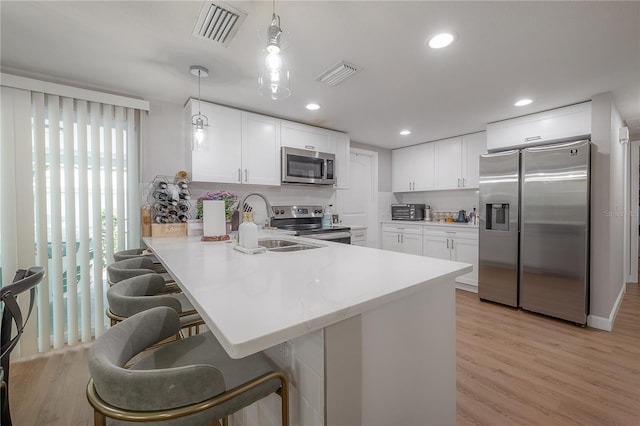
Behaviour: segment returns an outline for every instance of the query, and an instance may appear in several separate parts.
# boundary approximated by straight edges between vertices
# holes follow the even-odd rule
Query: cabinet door
[[[591,134],[591,101],[547,111],[493,123],[487,124],[487,148],[492,150],[517,148],[540,144],[545,141],[578,137]]]
[[[407,192],[412,190],[412,158],[413,152],[410,148],[392,149],[392,192]]]
[[[427,190],[432,190],[436,188],[435,173],[435,145],[432,143],[426,143],[410,147],[410,166],[409,168],[415,183],[413,189],[422,191]]]
[[[360,229],[358,230],[352,230],[351,233],[351,244],[354,245],[363,246],[367,246],[367,230],[365,229]]]
[[[456,137],[435,142],[435,148],[436,152],[435,156],[436,172],[436,189],[457,189],[461,187],[462,177],[462,142],[460,137]]]
[[[464,135],[462,138],[462,180],[463,178],[462,185],[465,188],[479,188],[479,157],[487,152],[486,147],[486,132],[473,133],[475,134]]]
[[[451,260],[450,257],[450,247],[449,239],[444,235],[423,235],[423,256],[430,257],[447,260]]]
[[[401,252],[400,234],[395,232],[383,232],[382,239],[382,249],[387,250]]]
[[[336,156],[336,183],[335,187],[339,189],[349,189],[350,163],[350,139],[348,134],[334,132],[333,134],[335,154]]]
[[[456,238],[453,242],[453,246],[454,260],[465,263],[469,263],[473,265],[473,271],[457,278],[461,282],[477,286],[478,278],[478,240],[476,239]]]
[[[209,125],[206,129],[208,141],[208,148],[203,151],[191,151],[191,171],[193,180],[203,182],[240,183],[241,159],[242,148],[241,133],[242,124],[241,111],[204,102],[200,102],[200,112],[208,118]],[[198,102],[192,100],[189,106],[192,114],[198,113]],[[189,145],[192,143],[189,138]]]
[[[269,185],[279,186],[281,182],[280,164],[281,160],[280,149],[280,119],[244,112],[242,112],[242,183],[248,184]]]
[[[410,234],[405,233],[401,235],[401,245],[402,247],[401,252],[409,254],[422,255],[423,251],[422,244],[422,235]]]
[[[284,120],[281,120],[281,145],[286,146],[315,151],[334,153],[335,150],[333,146],[331,131]]]

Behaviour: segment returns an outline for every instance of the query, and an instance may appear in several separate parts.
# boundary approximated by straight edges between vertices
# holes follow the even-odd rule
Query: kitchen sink
[[[268,249],[280,248],[298,245],[299,243],[293,241],[277,239],[264,239],[258,241],[258,245],[264,247]]]
[[[306,250],[310,249],[319,248],[320,246],[313,245],[294,241],[277,239],[264,239],[258,241],[258,245],[264,247],[269,251],[278,252],[286,252]]]

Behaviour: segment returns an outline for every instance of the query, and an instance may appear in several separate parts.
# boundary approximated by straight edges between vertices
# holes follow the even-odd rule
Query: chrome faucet
[[[268,219],[268,226],[271,226],[274,216],[272,207],[270,203],[264,195],[260,193],[256,192],[250,192],[243,195],[238,204],[236,208],[236,212],[240,215],[242,209],[244,208],[245,202],[249,197],[254,195],[258,196],[264,200],[266,206]]]

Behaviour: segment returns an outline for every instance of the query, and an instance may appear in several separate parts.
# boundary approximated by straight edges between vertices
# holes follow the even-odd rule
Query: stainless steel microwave
[[[282,147],[282,183],[289,184],[304,184],[333,185],[335,182],[335,155],[333,154],[320,152],[288,147]]]

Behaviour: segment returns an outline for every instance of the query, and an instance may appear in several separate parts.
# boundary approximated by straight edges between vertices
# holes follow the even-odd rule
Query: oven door
[[[282,147],[282,183],[289,183],[316,184],[331,185],[335,182],[334,175],[335,155],[333,154],[310,151],[287,147]]]
[[[324,233],[312,234],[300,235],[303,237],[312,239],[328,241],[342,243],[347,244],[351,244],[351,232],[339,231],[337,232],[330,232]]]

